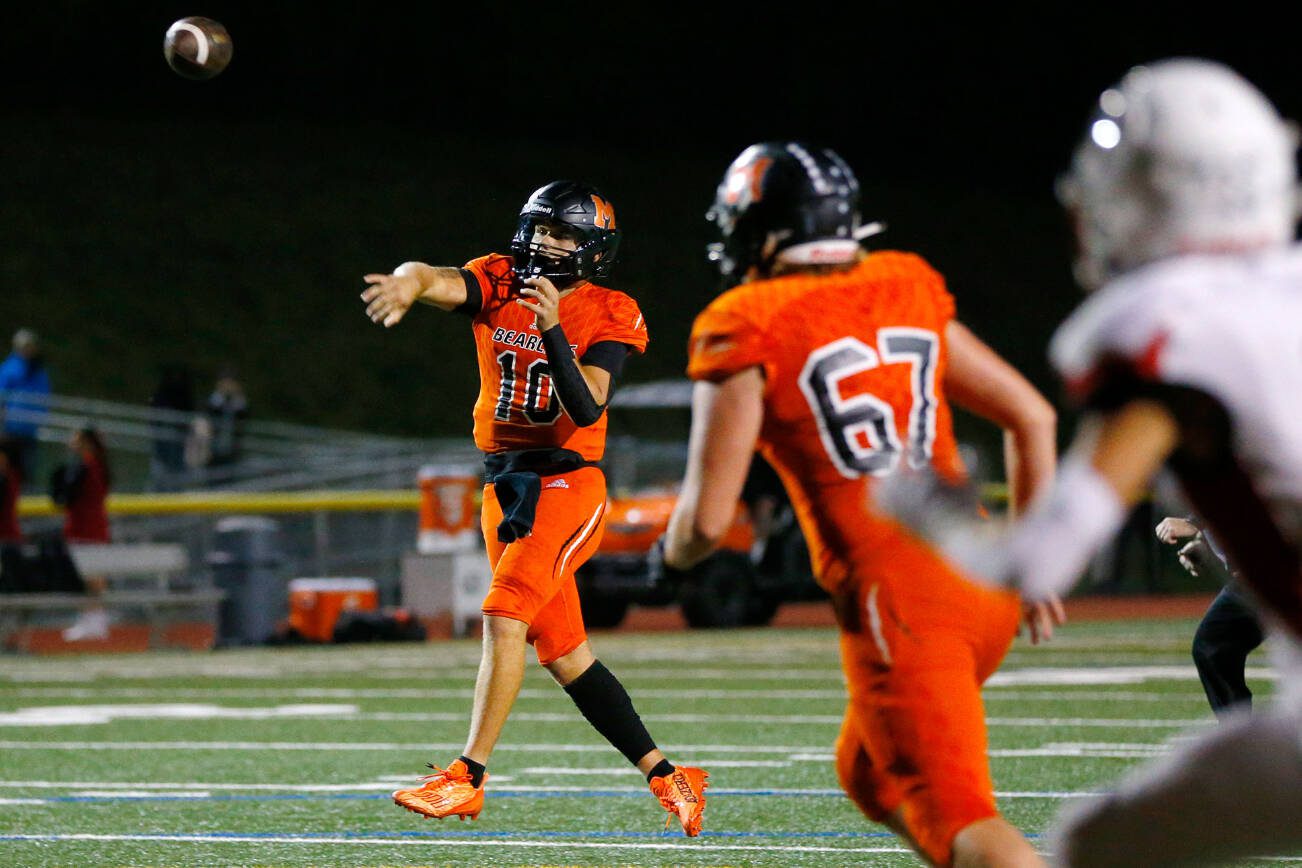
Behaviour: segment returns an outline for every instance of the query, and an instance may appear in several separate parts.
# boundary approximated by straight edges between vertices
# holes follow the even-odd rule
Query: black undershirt
[[[478,280],[474,274],[467,269],[462,268],[457,270],[464,281],[466,292],[466,300],[455,308],[454,312],[466,314],[472,317],[479,313],[482,308],[483,302],[482,291]]]

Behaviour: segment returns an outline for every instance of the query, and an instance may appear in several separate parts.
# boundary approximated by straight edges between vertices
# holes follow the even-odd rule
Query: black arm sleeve
[[[465,314],[472,317],[478,314],[482,308],[483,302],[482,291],[475,275],[467,269],[458,269],[466,288],[466,301],[454,308],[454,312]]]
[[[625,363],[630,353],[630,347],[626,344],[616,341],[600,341],[590,346],[580,360],[580,364],[602,368],[611,374],[612,379],[617,378],[621,375]]]
[[[548,363],[554,389],[567,413],[578,426],[587,427],[599,420],[605,408],[604,404],[597,404],[574,356],[562,327],[559,323],[542,333],[542,340]]]

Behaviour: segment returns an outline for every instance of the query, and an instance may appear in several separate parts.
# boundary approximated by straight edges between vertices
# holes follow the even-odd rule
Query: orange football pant
[[[575,570],[597,551],[605,526],[606,482],[600,468],[586,467],[567,473],[541,477],[542,489],[531,534],[507,545],[497,540],[497,526],[503,514],[491,483],[484,488],[481,524],[494,576],[482,606],[483,614],[511,618],[528,624],[527,641],[534,646],[540,664],[547,665],[578,647],[587,639],[575,579]]]
[[[979,686],[997,669],[1017,631],[1021,607],[1016,595],[972,585],[923,545],[911,541],[891,548],[885,569],[856,577],[838,604],[843,665],[851,695],[836,750],[838,776],[844,789],[867,816],[879,822],[896,813],[926,856],[940,866],[951,864],[954,836],[971,823],[997,815],[988,761],[985,721]]]

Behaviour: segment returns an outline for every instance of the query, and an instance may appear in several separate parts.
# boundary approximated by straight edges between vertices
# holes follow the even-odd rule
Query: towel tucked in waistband
[[[541,493],[541,477],[565,473],[584,467],[598,466],[575,451],[563,449],[523,450],[490,454],[485,457],[485,480],[494,486],[494,491],[504,516],[496,529],[499,542],[507,544],[530,535],[535,521],[537,504]]]

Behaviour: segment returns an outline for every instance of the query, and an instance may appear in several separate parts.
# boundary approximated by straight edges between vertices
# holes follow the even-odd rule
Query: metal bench
[[[156,543],[124,543],[90,544],[69,544],[69,553],[82,576],[101,576],[110,580],[125,578],[151,578],[158,590],[168,590],[174,579],[185,575],[189,567],[189,558],[185,547],[178,544]]]
[[[143,619],[148,629],[148,647],[163,647],[169,644],[166,639],[169,610],[200,609],[203,613],[200,621],[215,625],[217,608],[226,595],[224,590],[212,588],[187,591],[108,591],[98,597],[61,593],[0,595],[0,643],[17,651],[30,651],[24,638],[29,618],[36,613],[54,613],[65,612],[72,616],[92,601],[110,610],[129,608],[144,611]]]
[[[166,635],[177,614],[191,609],[195,614],[191,622],[203,625],[215,635],[219,604],[227,596],[224,590],[209,587],[193,588],[176,587],[176,580],[185,578],[189,568],[189,556],[184,546],[175,544],[141,543],[113,543],[109,544],[75,544],[69,546],[70,555],[83,577],[98,576],[109,581],[109,589],[98,595],[63,593],[0,594],[0,646],[18,651],[28,651],[37,632],[49,634],[51,630],[38,628],[32,622],[66,615],[70,618],[89,606],[99,606],[111,612],[133,611],[141,614],[132,620],[137,624],[143,623],[148,632],[147,647],[160,647],[168,644]]]

